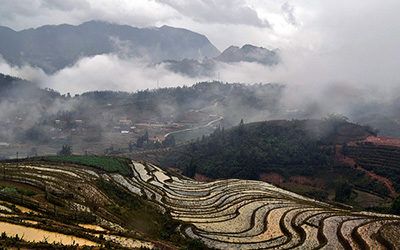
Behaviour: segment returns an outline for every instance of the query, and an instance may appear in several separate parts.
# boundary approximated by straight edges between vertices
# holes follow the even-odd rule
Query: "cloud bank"
[[[290,86],[287,101],[290,105],[295,107],[303,104],[324,103],[333,109],[344,110],[348,102],[384,102],[399,97],[400,76],[397,69],[400,64],[400,51],[397,46],[400,42],[400,17],[396,10],[400,8],[400,2],[396,0],[379,1],[373,0],[364,0],[361,5],[358,1],[336,0],[316,1],[296,0],[278,0],[274,1],[254,0],[245,0],[225,1],[197,0],[191,1],[169,0],[139,0],[135,1],[123,0],[114,1],[106,0],[80,0],[48,1],[44,0],[22,1],[3,0],[0,12],[0,24],[20,28],[65,22],[75,24],[92,19],[97,19],[139,26],[168,25],[187,28],[206,35],[221,50],[231,45],[242,45],[248,43],[269,48],[280,48],[282,64],[270,68],[251,63],[219,64],[217,70],[222,81],[251,83],[256,82],[278,82]],[[54,88],[62,92],[78,93],[89,90],[104,89],[133,91],[140,89],[162,86],[188,85],[199,81],[212,79],[189,78],[168,71],[162,64],[153,67],[144,62],[129,58],[121,58],[115,55],[101,55],[82,59],[74,65],[49,76],[38,70],[28,66],[20,68],[11,68],[3,63],[0,68],[5,73],[9,71],[29,79],[40,80],[44,86]]]

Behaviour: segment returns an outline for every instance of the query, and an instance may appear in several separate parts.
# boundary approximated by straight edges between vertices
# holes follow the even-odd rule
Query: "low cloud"
[[[103,90],[122,91],[133,92],[138,90],[165,87],[188,85],[201,81],[211,79],[205,78],[190,78],[172,72],[166,69],[163,64],[154,65],[146,61],[135,58],[127,57],[121,57],[115,54],[104,54],[91,57],[86,57],[81,59],[73,65],[58,71],[53,74],[46,74],[40,69],[28,65],[20,67],[8,65],[4,60],[0,59],[0,72],[28,80],[33,82],[44,88],[49,88],[54,89],[64,94],[66,93],[77,94],[89,91]]]
[[[125,91],[131,92],[142,89],[161,87],[181,85],[192,81],[189,79],[174,73],[168,71],[161,66],[151,66],[143,61],[131,58],[121,58],[116,55],[111,54],[109,55],[100,55],[92,57],[83,58],[71,67],[66,68],[59,71],[54,74],[47,77],[43,82],[44,86],[52,88],[62,92],[81,93],[87,91],[102,90]]]
[[[1,55],[0,56],[0,73],[13,76],[16,77],[29,80],[33,82],[39,82],[46,78],[47,76],[42,69],[28,65],[18,66],[13,66],[9,64],[3,59]]]
[[[155,88],[160,87],[170,87],[186,85],[191,85],[198,82],[205,81],[220,80],[224,82],[263,83],[277,80],[278,76],[272,77],[275,75],[279,75],[283,72],[277,67],[270,67],[256,63],[249,63],[245,62],[232,64],[217,62],[214,73],[209,76],[199,77],[190,77],[175,73],[167,69],[166,64],[152,64],[145,60],[113,54],[104,54],[91,57],[86,57],[81,59],[73,65],[58,71],[53,74],[45,74],[41,69],[32,67],[28,65],[22,67],[10,66],[4,60],[0,60],[0,72],[32,81],[40,85],[41,87],[54,89],[64,94],[67,93],[75,94],[89,91],[102,90],[122,91],[133,92],[138,90]]]
[[[2,0],[0,11],[0,25],[8,26],[17,30],[46,25],[50,25],[66,23],[75,25],[90,20],[101,20],[124,24],[128,24],[136,26],[153,26],[159,23],[164,23],[169,20],[177,18],[180,14],[172,8],[166,5],[157,2],[153,0],[115,0],[111,1],[107,0],[22,0],[18,1],[12,0]]]
[[[274,66],[267,66],[256,63],[243,62],[237,63],[228,63],[216,62],[214,74],[207,77],[190,77],[175,73],[167,69],[165,64],[151,64],[146,61],[129,57],[121,57],[115,54],[107,54],[83,58],[73,65],[49,75],[45,74],[42,70],[28,65],[21,67],[13,67],[7,64],[4,60],[0,60],[0,72],[32,81],[45,88],[51,88],[63,93],[77,94],[89,91],[105,90],[133,92],[137,90],[189,85],[202,81],[219,80],[223,82],[256,83],[280,83],[286,85],[286,93],[284,103],[289,109],[300,109],[314,105],[318,105],[322,113],[336,112],[348,113],[356,103],[377,102],[382,103],[397,98],[400,93],[396,78],[391,81],[388,77],[384,83],[378,81],[383,77],[381,72],[369,72],[368,77],[355,77],[354,71],[355,69],[344,64],[338,68],[336,56],[325,56],[322,62],[320,55],[301,51],[281,51],[282,63]]]

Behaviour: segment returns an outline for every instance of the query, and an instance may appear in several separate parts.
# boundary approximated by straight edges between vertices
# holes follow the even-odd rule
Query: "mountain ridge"
[[[48,25],[20,30],[15,30],[5,26],[0,26],[0,36],[4,39],[0,40],[0,54],[9,64],[18,66],[29,65],[40,68],[50,74],[74,64],[83,57],[89,57],[104,54],[115,54],[137,58],[146,58],[153,64],[164,64],[169,71],[192,77],[215,76],[220,62],[229,64],[241,62],[257,63],[267,66],[277,65],[280,61],[278,49],[270,50],[262,47],[246,44],[241,47],[235,46],[230,46],[221,53],[210,41],[205,35],[183,28],[179,28],[166,25],[159,27],[150,27],[140,28],[128,25],[96,20],[92,20],[76,25],[66,24]]]
[[[231,46],[226,49],[217,57],[215,59],[219,61],[231,63],[238,62],[254,62],[262,64],[271,66],[279,63],[280,59],[279,58],[278,49],[270,50],[262,47],[258,47],[250,44],[246,44],[241,47],[235,46]]]
[[[234,64],[243,62],[246,63],[257,63],[266,66],[271,67],[280,63],[281,59],[279,53],[279,49],[270,50],[262,47],[258,47],[250,44],[246,44],[241,47],[235,46],[234,45],[230,46],[219,55],[213,58],[206,58],[201,60],[189,59],[185,59],[177,61],[175,60],[169,60],[163,62],[169,70],[192,77],[201,77],[205,76],[210,77],[215,77],[218,70],[218,63]]]
[[[120,46],[124,46],[124,52],[136,57],[145,55],[155,62],[172,59],[177,60],[181,60],[187,58],[198,59],[217,56],[220,52],[209,40],[206,36],[186,29],[163,26],[159,28],[139,28],[127,25],[122,25],[99,21],[90,21],[77,25],[64,24],[56,25],[48,25],[17,31],[4,26],[0,26],[0,35],[3,39],[0,42],[0,53],[8,63],[20,66],[24,64],[28,64],[41,68],[47,73],[53,73],[76,62],[83,56],[92,56],[100,54],[118,53],[121,49]]]

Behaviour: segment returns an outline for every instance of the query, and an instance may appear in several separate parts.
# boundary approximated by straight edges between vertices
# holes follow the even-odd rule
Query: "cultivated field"
[[[17,195],[1,191],[0,223],[7,223],[0,228],[8,234],[15,234],[16,227],[23,227],[27,230],[41,230],[39,235],[48,232],[47,237],[54,237],[54,241],[69,245],[79,242],[80,245],[99,246],[106,242],[125,247],[157,247],[159,243],[140,234],[133,234],[110,208],[114,202],[110,194],[101,189],[98,184],[118,187],[135,196],[139,196],[147,200],[162,213],[169,214],[181,223],[178,229],[182,237],[201,240],[208,247],[220,249],[315,249],[319,248],[330,249],[375,249],[398,248],[400,217],[389,215],[349,211],[291,193],[264,182],[240,180],[221,180],[207,183],[195,181],[184,177],[172,175],[151,164],[132,162],[131,167],[133,174],[127,175],[106,172],[100,169],[74,165],[38,162],[21,163],[2,163],[0,167],[3,183],[19,183],[21,190],[30,186],[32,193],[41,193],[37,190],[45,190],[44,195],[51,197],[60,204],[48,207],[50,203],[39,203],[37,195]],[[44,215],[52,213],[65,217],[83,217],[90,223],[71,224],[58,222],[55,226],[49,226]],[[18,203],[29,209],[24,212],[14,205]],[[51,232],[64,236],[63,241],[59,241]],[[26,237],[28,241],[41,240]]]
[[[149,164],[143,169],[142,164],[134,163],[135,183],[139,183],[144,191],[151,194],[151,198],[171,213],[173,217],[184,222],[180,229],[183,235],[203,241],[207,246],[222,249],[263,249],[267,248],[280,249],[298,248],[310,249],[323,247],[327,249],[344,249],[348,248],[363,249],[369,246],[373,249],[383,249],[395,245],[396,237],[381,233],[394,225],[400,225],[400,218],[395,216],[370,213],[354,212],[342,209],[294,194],[260,181],[228,180],[204,183],[179,178],[171,176],[162,170]],[[398,237],[400,233],[392,231]]]

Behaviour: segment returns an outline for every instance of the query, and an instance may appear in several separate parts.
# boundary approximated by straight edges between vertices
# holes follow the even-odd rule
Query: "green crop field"
[[[71,156],[53,156],[41,157],[40,159],[56,162],[72,163],[82,165],[84,165],[104,170],[105,171],[115,173],[119,173],[126,176],[132,174],[131,170],[129,166],[129,159],[124,158],[120,158],[101,156],[83,156],[73,155]]]

